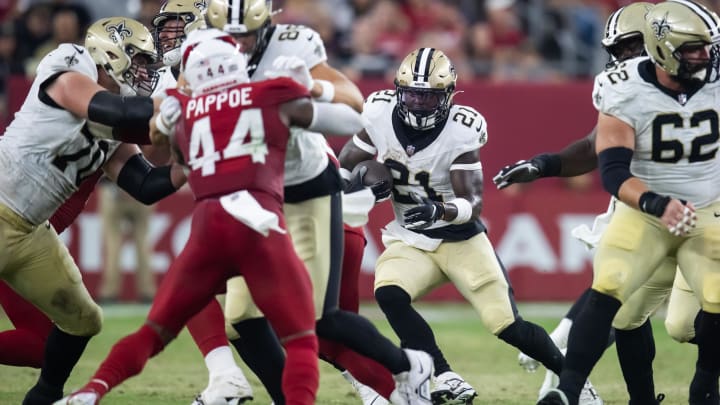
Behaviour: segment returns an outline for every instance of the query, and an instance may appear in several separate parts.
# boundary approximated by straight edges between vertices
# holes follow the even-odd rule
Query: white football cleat
[[[518,362],[521,367],[527,372],[532,373],[536,372],[540,365],[540,362],[521,352],[518,355]]]
[[[581,390],[579,398],[578,405],[603,405],[604,401],[600,397],[596,390],[590,382],[590,380],[586,380],[582,390]]]
[[[388,401],[370,387],[366,385],[357,380],[353,375],[346,370],[340,374],[352,385],[354,389],[360,397],[364,405],[389,405]]]
[[[394,375],[396,383],[396,388],[391,397],[391,400],[394,405],[431,405],[430,384],[434,371],[434,363],[432,357],[428,354],[422,351],[407,349],[403,349],[407,357],[411,367],[409,371],[399,373]]]
[[[436,405],[451,404],[471,404],[477,394],[473,387],[463,379],[460,375],[451,371],[447,371],[435,377],[434,387],[431,393],[432,402]]]
[[[559,377],[553,372],[547,369],[544,381],[539,390],[538,399],[542,398],[551,390],[557,388],[559,381]]]
[[[242,370],[238,367],[229,371],[215,374],[210,376],[210,381],[208,385],[195,399],[191,405],[237,405],[242,404],[253,399],[253,392],[251,387]]]
[[[99,404],[98,394],[95,392],[90,392],[87,391],[83,392],[79,392],[73,393],[53,403],[53,405],[95,405]]]

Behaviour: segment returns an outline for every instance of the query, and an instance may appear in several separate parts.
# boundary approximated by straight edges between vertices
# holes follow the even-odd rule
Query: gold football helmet
[[[717,71],[719,62],[717,44],[720,39],[720,20],[716,14],[703,6],[688,0],[673,0],[657,4],[647,13],[644,34],[646,50],[654,62],[662,69],[670,75],[684,81],[691,80],[713,81],[717,79]],[[693,50],[705,49],[706,57],[688,58],[683,56],[683,51]]]
[[[272,0],[209,0],[206,15],[207,21],[210,26],[224,31],[234,36],[243,37],[245,36],[256,35],[255,44],[251,49],[245,49],[244,52],[250,57],[261,52],[265,47],[269,39],[268,34],[271,23],[272,9]]]
[[[609,16],[605,26],[604,36],[601,42],[603,46],[611,56],[612,59],[609,65],[642,55],[645,51],[644,46],[643,33],[645,22],[645,17],[654,4],[647,2],[638,2],[630,4],[615,11]]]
[[[150,95],[157,85],[159,76],[157,72],[147,66],[157,61],[157,55],[153,41],[153,37],[145,26],[139,22],[125,17],[112,17],[100,19],[88,28],[84,45],[96,64],[102,67],[109,76],[113,78],[120,87],[121,95]]]
[[[395,79],[398,113],[405,124],[417,130],[427,130],[433,128],[444,121],[447,117],[451,106],[457,79],[457,75],[454,66],[442,51],[432,48],[418,48],[403,59],[396,73]]]
[[[176,66],[180,61],[180,47],[187,36],[192,31],[198,29],[206,28],[205,18],[204,16],[207,5],[206,0],[167,0],[161,7],[158,14],[152,20],[155,41],[159,55],[162,57],[163,64],[167,66]]]

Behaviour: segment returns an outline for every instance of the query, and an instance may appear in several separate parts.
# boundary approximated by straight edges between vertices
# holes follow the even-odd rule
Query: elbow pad
[[[626,180],[633,176],[630,170],[630,164],[634,151],[625,147],[613,147],[604,150],[598,154],[598,162],[601,173],[601,177],[603,186],[607,191],[619,199],[618,193],[621,186]]]
[[[128,159],[118,175],[117,182],[118,186],[143,204],[150,205],[168,196],[176,191],[171,178],[171,166],[154,167],[140,154],[136,154]]]
[[[343,104],[335,103],[312,102],[313,106],[313,116],[312,121],[307,129],[311,131],[319,132],[324,134],[341,135],[353,135],[364,128],[364,123],[361,115],[347,105]]]
[[[94,95],[90,101],[88,108],[88,118],[93,121],[116,128],[120,127],[125,128],[131,128],[146,135],[149,130],[149,121],[154,113],[154,107],[152,98],[141,96],[122,96],[106,91],[100,91]],[[131,142],[127,139],[117,139],[117,140]]]

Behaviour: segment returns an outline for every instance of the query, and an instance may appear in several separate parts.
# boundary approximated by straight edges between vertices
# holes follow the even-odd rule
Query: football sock
[[[586,303],[590,293],[591,289],[586,289],[581,295],[573,304],[564,317],[570,320],[570,321],[574,321],[581,310]]]
[[[241,321],[232,325],[241,337],[230,341],[240,356],[247,365],[258,377],[276,405],[285,404],[282,387],[282,375],[285,364],[285,354],[277,337],[266,318],[256,318]]]
[[[231,350],[229,346],[225,345],[225,346],[218,347],[207,354],[204,359],[207,368],[210,374],[215,374],[230,370],[236,369],[238,367],[235,361]]]
[[[40,375],[40,381],[48,386],[56,388],[62,393],[64,385],[77,362],[84,351],[87,344],[92,336],[76,336],[67,333],[54,326],[50,332],[45,348],[44,364],[43,364]]]
[[[316,332],[318,337],[340,343],[354,351],[378,362],[386,367],[393,375],[410,370],[409,362],[403,351],[396,347],[390,340],[380,333],[372,323],[360,315],[346,311],[338,310],[327,311],[316,324]]]
[[[321,358],[328,360],[337,368],[351,373],[354,378],[361,383],[370,387],[385,398],[389,398],[395,388],[395,383],[391,373],[384,366],[377,362],[361,355],[353,351],[338,343],[329,341],[325,339],[319,339]]]
[[[516,320],[499,334],[498,338],[515,347],[524,353],[543,364],[546,368],[557,374],[559,374],[563,366],[563,355],[544,329],[539,326],[525,320],[518,316]]]
[[[606,348],[608,335],[611,327],[611,322],[621,305],[620,301],[608,295],[591,290],[588,297],[588,301],[574,321],[569,338],[565,363],[560,375],[560,383],[558,387],[568,396],[570,403],[576,403],[582,388],[590,372],[599,359]]]
[[[688,339],[688,343],[697,344],[697,339],[696,341],[697,333],[702,317],[702,315],[703,311],[699,311],[695,318],[694,319],[694,324],[695,336],[689,340]]]
[[[436,376],[452,370],[436,342],[432,329],[422,316],[412,307],[410,297],[405,291],[396,286],[379,287],[375,292],[375,298],[394,331],[401,340],[401,346],[417,350],[421,350],[431,355],[434,361],[435,371]]]
[[[205,358],[211,352],[217,348],[224,346],[228,346],[228,342],[225,331],[225,321],[222,309],[217,300],[213,299],[208,305],[190,319],[186,326],[197,346]]]
[[[140,373],[149,358],[157,354],[164,348],[164,344],[159,334],[149,325],[145,324],[134,333],[127,336],[116,343],[91,380],[82,390],[90,389],[95,391],[102,397],[113,388],[129,378]]]
[[[0,364],[13,366],[17,366],[38,368],[42,368],[46,340],[32,331],[20,328],[6,331],[0,333]]]
[[[282,385],[286,400],[287,405],[310,405],[315,404],[316,394],[319,384],[318,355],[318,342],[315,335],[311,335],[292,339],[286,342],[284,346],[287,352],[286,366],[282,375]]]
[[[649,318],[642,326],[631,330],[616,330],[615,334],[617,355],[630,398],[630,405],[655,404],[656,400],[654,385],[652,363],[655,356],[655,346],[651,324]]]
[[[720,314],[710,313],[702,310],[696,333],[696,339],[698,350],[698,359],[696,363],[696,371],[690,387],[690,403],[694,405],[697,404],[714,404],[718,403],[718,376],[720,373],[720,347],[717,343],[720,339]]]

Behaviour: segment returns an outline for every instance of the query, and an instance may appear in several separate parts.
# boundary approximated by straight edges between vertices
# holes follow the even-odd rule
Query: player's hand
[[[365,188],[364,181],[363,183],[363,178],[367,171],[367,167],[363,166],[358,171],[349,181],[344,181],[344,193],[348,194],[359,191]]]
[[[279,56],[272,62],[272,70],[266,71],[265,75],[269,78],[288,77],[294,80],[309,90],[311,90],[313,86],[313,79],[305,62],[305,61],[295,56]]]
[[[411,192],[410,195],[414,201],[418,203],[418,206],[408,209],[403,214],[405,222],[404,227],[408,229],[424,229],[430,226],[444,216],[444,207],[442,203],[431,200],[427,197],[423,197],[415,193]]]
[[[532,182],[541,176],[540,168],[531,160],[520,160],[514,164],[508,165],[504,167],[493,177],[493,181],[496,185],[498,189],[502,189],[516,183],[523,183]]]
[[[696,227],[697,217],[693,203],[684,203],[680,200],[672,198],[668,203],[661,218],[661,220],[672,234],[676,236],[684,236]]]
[[[392,189],[389,182],[385,180],[381,180],[369,186],[365,185],[364,181],[364,177],[367,172],[367,167],[363,166],[358,171],[358,173],[348,181],[345,181],[344,188],[344,192],[347,194],[359,191],[367,187],[369,187],[375,197],[375,202],[380,202],[389,198],[392,192]]]
[[[182,112],[182,108],[178,99],[174,97],[166,97],[161,103],[159,109],[159,113],[156,119],[156,125],[158,130],[165,135],[169,135],[177,122]]]

